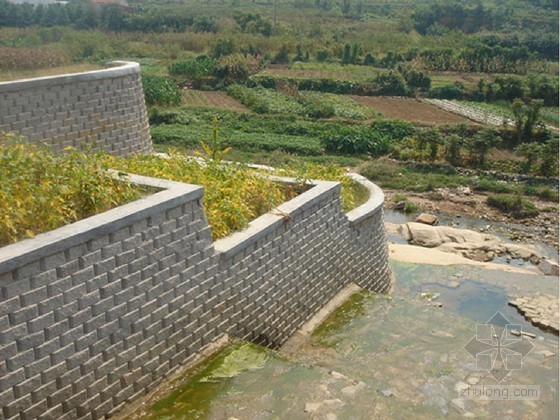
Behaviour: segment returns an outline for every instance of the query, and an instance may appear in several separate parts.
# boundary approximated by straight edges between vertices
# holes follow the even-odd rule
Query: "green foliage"
[[[238,11],[233,11],[233,18],[239,27],[242,32],[247,33],[255,34],[259,34],[263,35],[267,37],[272,34],[273,26],[271,22],[264,18],[258,13],[246,13]]]
[[[485,129],[466,139],[465,146],[469,154],[469,161],[475,166],[483,167],[487,157],[492,148],[496,147],[501,142],[501,138],[498,136],[496,131],[491,129]]]
[[[522,167],[523,173],[530,173],[550,177],[556,177],[558,174],[558,163],[559,143],[558,138],[553,137],[544,143],[524,143],[518,146],[515,150],[517,155],[525,158],[525,162],[523,162]]]
[[[521,196],[516,196],[504,194],[502,195],[492,195],[487,198],[487,204],[500,210],[516,218],[528,218],[537,216],[540,212],[533,203],[527,200],[522,199]]]
[[[527,106],[519,99],[515,99],[512,104],[511,109],[513,113],[516,134],[517,144],[519,144],[525,141],[531,141],[533,138],[533,133],[540,117],[540,111],[543,105],[543,100],[532,100]]]
[[[141,189],[129,183],[123,178],[118,179],[108,173],[102,155],[81,152],[68,148],[64,153],[56,154],[49,149],[15,141],[15,136],[0,133],[0,246],[39,234],[102,212],[140,197],[142,193]]]
[[[272,152],[277,150],[298,155],[308,156],[319,155],[323,153],[323,148],[319,140],[315,138],[282,134],[253,132],[231,131],[226,132],[222,128],[222,145],[225,147],[232,147],[236,149],[250,151],[259,150]],[[160,125],[150,128],[154,143],[175,145],[193,149],[198,149],[200,138],[209,138],[212,134],[212,129],[208,127],[201,128],[194,125],[189,125],[172,124],[168,125]]]
[[[326,164],[320,165],[306,162],[296,165],[290,165],[281,167],[279,171],[279,175],[292,177],[303,181],[312,180],[323,180],[341,182],[341,193],[342,207],[344,211],[349,211],[369,198],[369,192],[366,191],[365,197],[360,184],[359,184],[346,175],[345,169],[338,165]]]
[[[142,81],[146,103],[149,105],[178,105],[181,101],[181,93],[175,84],[168,78],[161,76],[143,76]]]
[[[248,77],[257,72],[262,64],[260,60],[251,56],[246,56],[239,54],[232,54],[230,55],[220,57],[214,69],[214,75],[218,80],[218,81],[227,85],[235,83],[241,83],[246,81]]]
[[[244,228],[252,220],[275,207],[293,196],[294,192],[280,186],[266,177],[242,165],[220,165],[216,164],[204,165],[197,161],[185,159],[183,155],[173,154],[168,160],[154,155],[136,155],[130,158],[106,157],[106,164],[121,171],[204,186],[205,192],[203,199],[206,216],[211,227],[214,240],[226,236],[236,230]]]
[[[387,95],[406,96],[410,94],[406,81],[400,73],[392,71],[388,73],[381,73],[376,77],[375,81],[378,86],[378,93],[382,95]]]
[[[185,76],[191,79],[197,79],[201,77],[211,75],[215,66],[215,61],[205,56],[200,56],[193,59],[189,59],[175,62],[169,65],[168,70],[170,75],[176,75]]]
[[[255,112],[263,114],[280,114],[305,115],[305,109],[295,98],[273,90],[260,87],[253,88],[249,88],[239,85],[233,85],[228,88],[228,94],[235,98]]]
[[[390,138],[389,137],[370,127],[364,126],[344,126],[334,130],[325,131],[321,137],[322,142],[326,150],[333,153],[354,154],[359,154],[377,156],[388,153],[389,149]]]
[[[214,115],[213,122],[213,134],[212,139],[208,144],[203,140],[200,142],[202,150],[203,150],[206,156],[205,157],[211,160],[214,164],[219,164],[223,158],[232,148],[224,148],[219,139],[218,121],[218,117]]]
[[[460,85],[456,84],[449,84],[447,85],[433,88],[429,91],[429,95],[431,98],[448,99],[461,99],[463,96],[463,89]]]
[[[364,176],[373,181],[383,188],[395,189],[419,192],[432,191],[436,188],[447,187],[458,187],[466,184],[466,179],[458,174],[455,170],[430,167],[410,167],[392,163],[384,160],[377,160],[368,162],[360,168],[360,173]]]

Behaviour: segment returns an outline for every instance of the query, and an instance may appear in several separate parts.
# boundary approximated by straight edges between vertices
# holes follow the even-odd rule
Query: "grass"
[[[380,187],[384,188],[416,192],[426,192],[433,191],[437,188],[450,187],[468,186],[477,191],[494,193],[533,196],[552,201],[558,201],[558,189],[542,181],[535,180],[530,182],[506,182],[496,177],[489,175],[466,175],[451,167],[425,166],[409,166],[384,159],[379,159],[362,164],[359,172],[369,179],[377,183]]]
[[[502,195],[492,195],[487,198],[487,204],[498,209],[503,212],[508,214],[516,218],[530,218],[538,215],[539,211],[533,203],[518,196],[504,194]]]
[[[280,77],[309,79],[328,79],[359,82],[371,82],[380,73],[386,72],[387,70],[368,66],[354,65],[344,65],[336,63],[326,63],[308,62],[310,63],[295,62],[287,68],[270,68],[264,70],[258,74]]]

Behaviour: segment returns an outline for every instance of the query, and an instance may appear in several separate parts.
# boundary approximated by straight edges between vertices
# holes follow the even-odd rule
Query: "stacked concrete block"
[[[150,152],[152,148],[149,126],[138,64],[130,62],[116,62],[114,67],[97,71],[0,83],[0,131],[20,134],[26,140],[33,143],[44,143],[52,146],[57,152],[71,146],[79,148],[87,145],[95,150],[101,150],[119,156]]]
[[[50,419],[99,418],[120,408],[124,402],[141,394],[173,368],[186,361],[205,344],[216,338],[217,332],[206,306],[208,291],[203,280],[212,278],[218,261],[213,257],[211,234],[202,209],[202,188],[175,183],[145,182],[143,184],[169,187],[165,191],[114,210],[0,250],[0,287],[2,295],[0,306],[0,397],[1,417],[19,419],[43,418]]]
[[[203,211],[201,187],[134,176],[133,181],[163,190],[151,196],[99,215],[0,249],[0,417],[8,419],[81,419],[100,418],[117,412],[125,403],[147,392],[179,365],[190,361],[198,351],[224,333],[271,347],[278,347],[351,281],[372,291],[385,292],[390,288],[386,241],[381,218],[382,193],[376,190],[375,198],[347,216],[342,212],[338,183],[320,182],[304,193],[251,223],[249,228],[214,243]]]

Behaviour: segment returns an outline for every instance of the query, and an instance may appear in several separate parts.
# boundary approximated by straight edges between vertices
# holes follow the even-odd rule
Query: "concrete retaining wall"
[[[313,188],[251,223],[249,228],[213,243],[202,205],[202,187],[133,176],[133,181],[164,189],[154,195],[93,217],[0,249],[0,395],[1,417],[8,419],[48,418],[53,419],[99,418],[117,411],[128,401],[145,393],[179,365],[190,361],[201,348],[225,332],[244,339],[274,347],[281,345],[306,321],[351,281],[374,292],[386,292],[392,287],[382,217],[383,194],[377,187],[361,178],[374,194],[366,204],[347,214],[342,211],[338,183],[316,182]]]
[[[57,152],[69,146],[80,147],[85,143],[93,143],[96,150],[102,150],[118,156],[124,156],[134,153],[143,153],[152,151],[152,146],[146,109],[138,64],[131,62],[114,62],[112,67],[107,69],[82,73],[5,82],[0,82],[0,131],[19,133],[29,142],[50,144]]]

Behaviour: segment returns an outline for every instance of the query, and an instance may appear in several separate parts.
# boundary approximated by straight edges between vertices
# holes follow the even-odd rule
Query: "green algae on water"
[[[258,369],[264,366],[269,357],[267,349],[251,343],[239,343],[228,346],[207,359],[201,366],[201,370],[189,378],[173,392],[150,407],[149,419],[172,420],[183,419],[187,420],[207,418],[212,401],[223,391],[227,388],[232,378],[245,371]]]

